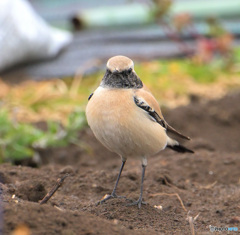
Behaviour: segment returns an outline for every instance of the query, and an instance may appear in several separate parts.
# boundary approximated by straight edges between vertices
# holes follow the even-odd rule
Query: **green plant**
[[[47,123],[47,130],[45,131],[39,129],[32,124],[19,123],[15,121],[10,119],[8,112],[5,110],[1,110],[0,113],[0,162],[4,162],[8,161],[13,162],[17,160],[21,160],[27,158],[31,158],[38,149],[43,149],[53,147],[66,146],[71,143],[77,143],[77,135],[78,131],[84,127],[86,123],[85,115],[83,111],[76,111],[71,113],[68,117],[67,123],[64,127],[59,123],[51,121]]]

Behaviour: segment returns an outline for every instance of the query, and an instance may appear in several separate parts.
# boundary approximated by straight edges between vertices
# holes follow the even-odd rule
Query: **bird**
[[[143,185],[147,163],[147,158],[159,152],[167,147],[181,153],[193,153],[195,152],[183,146],[176,140],[168,136],[168,132],[174,134],[187,140],[191,138],[182,134],[169,125],[164,118],[158,103],[148,88],[143,83],[134,70],[134,62],[129,58],[122,55],[118,55],[110,58],[107,62],[105,75],[103,77],[98,88],[89,96],[86,108],[86,116],[88,124],[95,136],[106,148],[120,156],[122,162],[118,176],[115,185],[111,194],[106,196],[96,204],[101,204],[112,198],[123,198],[115,193],[127,158],[140,158],[142,165],[141,185],[139,199],[128,205],[137,205],[140,209],[142,204],[146,204],[143,200]]]

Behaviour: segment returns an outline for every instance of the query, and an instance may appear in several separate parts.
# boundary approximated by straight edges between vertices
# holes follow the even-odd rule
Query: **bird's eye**
[[[129,74],[132,72],[132,68],[130,68],[127,70]]]

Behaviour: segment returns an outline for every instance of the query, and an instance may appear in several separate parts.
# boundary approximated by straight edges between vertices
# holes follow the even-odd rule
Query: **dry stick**
[[[205,186],[201,186],[198,188],[203,189],[209,189],[213,187],[213,185],[214,187],[216,183],[217,185],[217,181],[215,181],[211,184],[209,184]]]
[[[183,191],[183,190],[172,184],[168,182],[166,178],[164,177],[165,182],[167,186],[177,189],[179,191]]]
[[[193,218],[194,217],[190,216],[190,211],[188,211],[187,215],[187,219],[185,219],[189,222],[191,233],[193,235],[195,235],[195,232],[194,223],[197,219],[199,217],[200,213]]]
[[[191,234],[194,235],[195,235],[195,231],[194,226],[193,219],[190,215],[189,217],[189,212],[188,214],[188,218],[187,219],[189,223],[190,227]]]
[[[48,201],[61,186],[66,178],[70,175],[69,174],[65,174],[62,178],[58,178],[56,183],[55,185],[46,195],[39,203],[40,203],[40,205],[47,203]]]
[[[149,195],[153,197],[158,196],[164,195],[171,196],[176,196],[180,202],[181,205],[185,212],[186,211],[187,211],[184,205],[182,200],[179,195],[180,194],[175,193],[171,194],[165,193],[158,193],[154,194],[151,194]]]

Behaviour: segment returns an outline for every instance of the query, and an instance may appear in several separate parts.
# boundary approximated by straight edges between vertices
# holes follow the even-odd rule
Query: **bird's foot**
[[[128,206],[132,206],[137,205],[140,210],[142,203],[144,205],[148,204],[141,199],[143,198],[139,198],[138,200],[133,202],[129,204],[126,205]]]
[[[105,202],[110,199],[117,198],[121,198],[119,199],[125,198],[126,200],[126,197],[124,196],[119,196],[115,194],[117,193],[113,193],[109,195],[107,193],[103,198],[103,199],[97,202],[96,205],[99,205]]]

